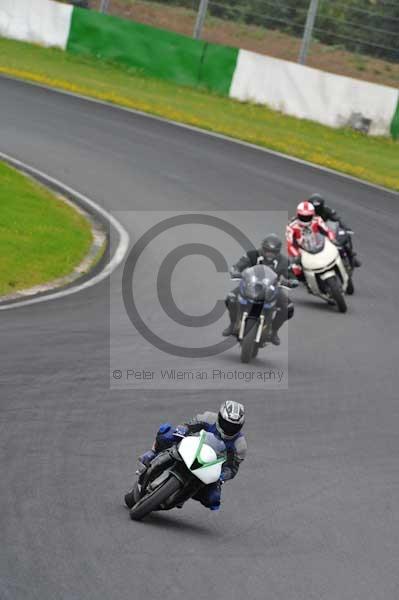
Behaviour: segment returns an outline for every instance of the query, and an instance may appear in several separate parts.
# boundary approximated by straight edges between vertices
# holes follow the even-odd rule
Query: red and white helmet
[[[310,223],[315,216],[315,209],[312,203],[308,201],[305,201],[300,203],[297,207],[296,213],[298,220],[304,223]]]

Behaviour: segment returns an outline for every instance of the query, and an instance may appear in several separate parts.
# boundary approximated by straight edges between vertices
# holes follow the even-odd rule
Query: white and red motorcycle
[[[335,304],[341,313],[345,313],[347,309],[345,294],[350,292],[350,285],[351,279],[341,257],[337,246],[323,234],[312,232],[310,228],[304,232],[300,245],[301,255],[301,264],[308,292],[325,300],[330,304]]]

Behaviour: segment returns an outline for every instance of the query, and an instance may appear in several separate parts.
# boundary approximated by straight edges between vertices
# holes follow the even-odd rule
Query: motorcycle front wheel
[[[138,521],[142,519],[153,511],[159,508],[169,497],[180,489],[181,484],[176,477],[172,476],[153,491],[146,495],[133,506],[130,510],[130,516],[132,520]]]
[[[130,509],[139,501],[139,491],[137,482],[136,481],[132,490],[126,494],[124,498],[126,506]]]
[[[245,333],[243,339],[241,343],[241,362],[246,364],[250,362],[251,358],[255,358],[257,354],[259,345],[255,341],[258,325],[257,321],[251,320],[246,322]]]
[[[341,286],[339,282],[336,277],[332,277],[328,281],[328,285],[331,296],[338,308],[341,313],[345,313],[347,310],[347,306]]]

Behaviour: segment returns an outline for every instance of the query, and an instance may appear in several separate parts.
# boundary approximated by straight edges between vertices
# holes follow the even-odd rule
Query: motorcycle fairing
[[[179,453],[190,472],[207,485],[215,482],[219,480],[221,474],[222,464],[226,459],[225,454],[218,456],[217,452],[207,443],[207,438],[210,434],[201,429],[200,435],[187,437],[180,442],[178,449]]]

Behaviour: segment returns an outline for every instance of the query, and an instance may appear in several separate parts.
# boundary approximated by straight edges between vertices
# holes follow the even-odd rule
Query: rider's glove
[[[169,423],[165,423],[160,425],[156,436],[155,447],[157,452],[158,452],[173,444],[174,441],[172,425]]]
[[[185,426],[181,426],[181,425],[176,427],[173,433],[176,437],[184,437],[186,436],[188,432],[188,428]]]
[[[302,268],[297,264],[293,264],[292,267],[292,271],[296,277],[299,277],[302,273]]]

